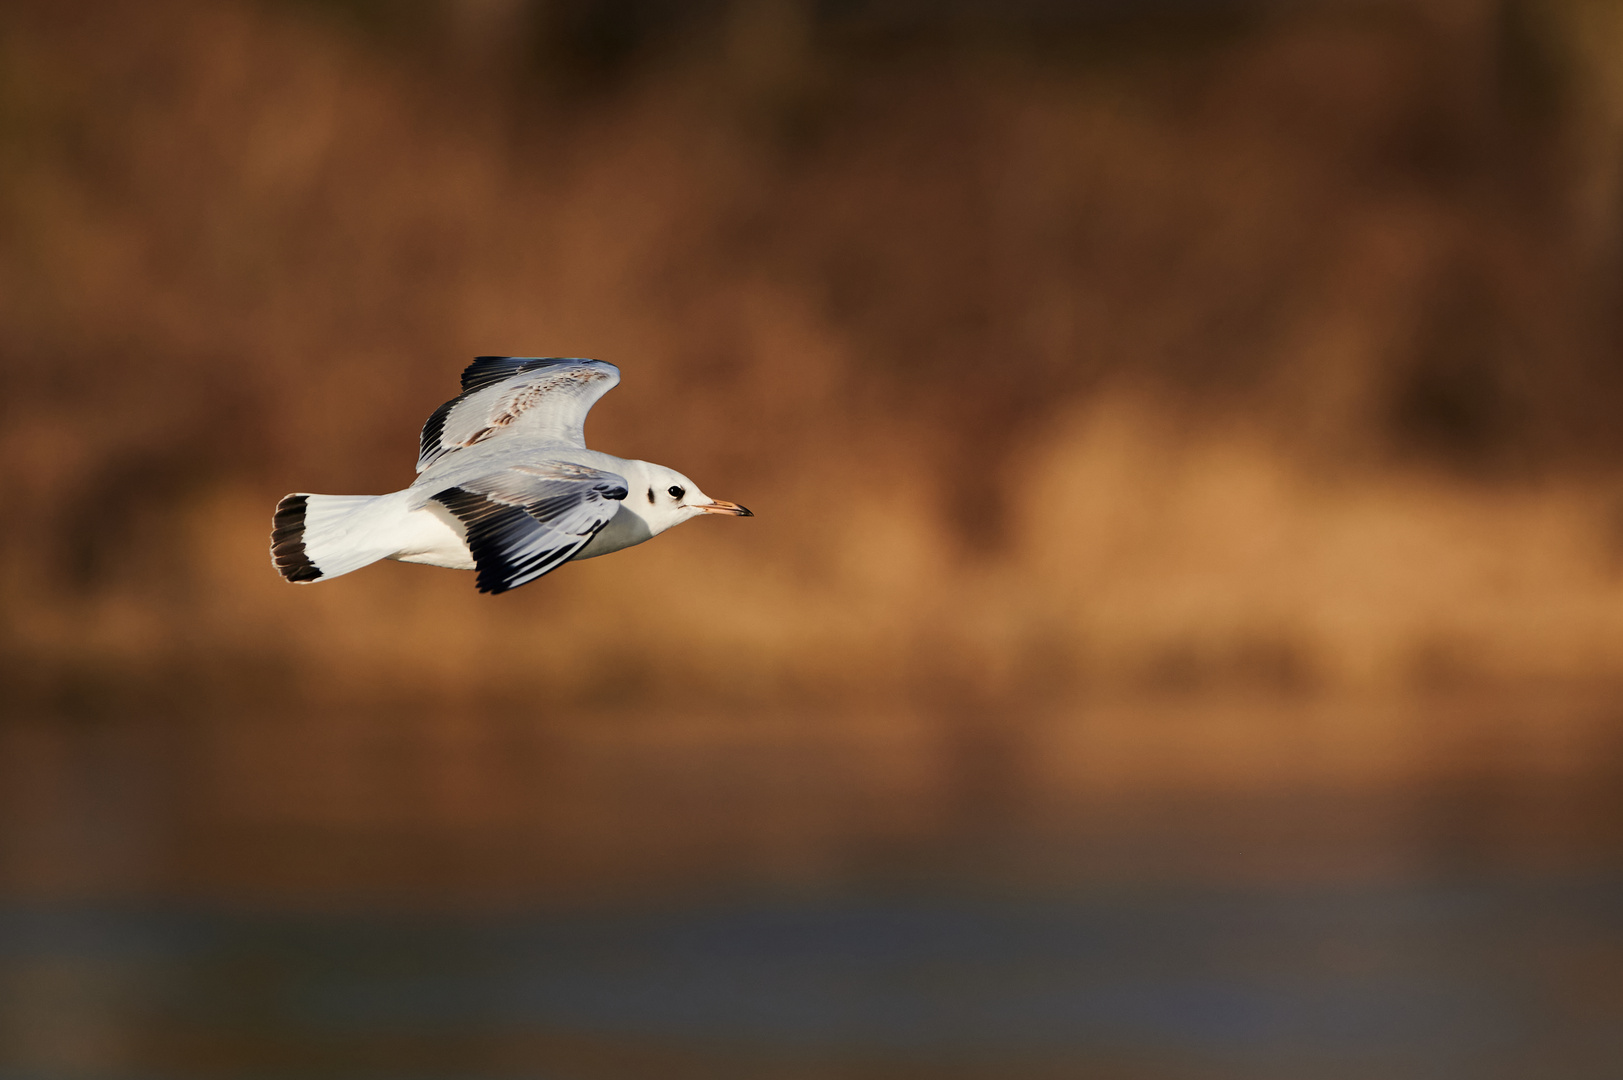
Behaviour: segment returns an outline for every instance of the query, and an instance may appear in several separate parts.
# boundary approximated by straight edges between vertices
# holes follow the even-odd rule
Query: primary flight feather
[[[335,577],[385,558],[476,571],[479,591],[497,594],[533,581],[567,561],[590,558],[632,546],[699,514],[753,515],[739,504],[708,498],[685,475],[653,463],[616,457],[585,448],[583,427],[591,406],[619,382],[619,370],[610,364],[590,359],[479,356],[462,374],[462,393],[435,410],[422,430],[416,482],[404,490],[380,496],[285,495],[276,508],[271,550],[274,565],[288,582],[306,584]]]

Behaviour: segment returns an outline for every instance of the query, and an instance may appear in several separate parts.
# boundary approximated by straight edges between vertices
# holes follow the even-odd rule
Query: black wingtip
[[[271,548],[273,563],[284,579],[292,583],[310,583],[322,577],[322,572],[308,557],[305,550],[304,538],[307,495],[290,493],[279,502],[274,515]]]
[[[493,572],[480,569],[476,581],[477,593],[491,595],[498,595],[509,591],[514,587],[501,577],[501,571]]]

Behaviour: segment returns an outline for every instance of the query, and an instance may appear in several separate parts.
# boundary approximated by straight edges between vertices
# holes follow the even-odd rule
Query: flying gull
[[[591,558],[638,544],[701,513],[752,517],[751,511],[735,503],[708,498],[689,478],[667,467],[590,450],[584,445],[584,420],[591,407],[620,380],[615,366],[592,359],[488,356],[477,358],[461,375],[462,393],[436,410],[422,429],[417,481],[404,490],[380,496],[340,496],[299,493],[286,495],[276,507],[271,552],[276,568],[289,583],[307,584],[345,574],[382,559],[478,571],[478,591],[498,594],[531,582],[570,560]]]

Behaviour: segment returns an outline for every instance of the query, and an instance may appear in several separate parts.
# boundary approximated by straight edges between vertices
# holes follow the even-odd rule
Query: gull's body
[[[637,544],[699,514],[750,515],[742,506],[709,499],[687,477],[663,466],[586,449],[583,430],[586,413],[620,378],[616,367],[593,359],[480,357],[462,373],[463,393],[438,409],[423,428],[417,480],[404,490],[381,496],[287,495],[278,505],[272,541],[273,562],[288,581],[306,583],[340,575],[385,558],[478,572],[481,592],[502,592],[534,580],[567,561],[590,558]]]

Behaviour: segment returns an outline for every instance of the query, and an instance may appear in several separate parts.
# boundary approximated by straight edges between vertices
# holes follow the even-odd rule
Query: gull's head
[[[670,527],[703,514],[716,514],[734,516],[753,516],[751,511],[736,503],[711,498],[686,476],[672,469],[650,463],[644,463],[645,476],[639,478],[642,482],[627,493],[625,503],[647,521],[651,531],[656,534]]]

